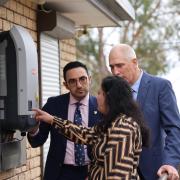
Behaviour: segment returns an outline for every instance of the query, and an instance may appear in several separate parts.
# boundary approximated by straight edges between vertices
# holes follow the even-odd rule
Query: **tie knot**
[[[76,102],[75,104],[77,108],[81,106],[82,104],[80,102]]]
[[[136,89],[135,91],[132,87],[131,89],[132,93],[136,93]]]

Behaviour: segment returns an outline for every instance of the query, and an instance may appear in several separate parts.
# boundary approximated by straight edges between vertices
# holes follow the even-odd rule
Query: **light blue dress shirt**
[[[137,97],[140,84],[142,77],[143,73],[142,69],[139,77],[137,80],[131,87],[133,91],[133,99],[136,100],[137,100]]]

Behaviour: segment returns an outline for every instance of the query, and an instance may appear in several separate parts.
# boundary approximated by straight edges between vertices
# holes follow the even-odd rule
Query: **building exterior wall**
[[[8,31],[14,24],[19,25],[25,28],[31,35],[35,43],[37,44],[37,27],[36,20],[37,4],[33,3],[29,0],[9,0],[4,5],[0,6],[0,31]],[[0,173],[0,179],[3,180],[7,179],[12,180],[40,180],[42,176],[42,168],[41,157],[42,153],[41,152],[41,148],[31,148],[31,147],[27,141],[26,142],[26,159],[27,157],[26,163],[20,167],[15,168],[7,171],[1,172]],[[60,41],[60,67],[61,79],[60,81],[62,86],[61,93],[62,93],[66,92],[65,88],[63,85],[62,73],[62,69],[66,63],[67,63],[76,59],[75,40],[71,39],[73,40],[66,40]]]
[[[67,91],[67,90],[63,84],[63,68],[68,62],[75,61],[76,59],[76,55],[75,40],[73,39],[69,39],[71,40],[64,40],[60,41],[60,67],[61,65],[60,69],[61,77],[62,77],[60,83],[61,81],[61,93],[66,93]]]
[[[4,5],[0,7],[0,31],[8,31],[15,23],[15,25],[19,25],[25,28],[31,35],[35,43],[37,43],[37,38],[36,17],[36,13],[37,5],[29,1],[25,0],[9,0]],[[40,157],[41,153],[40,148],[34,148],[36,149],[31,148],[28,142],[26,144],[26,159],[27,157],[26,163],[20,167],[8,170],[9,171],[0,172],[0,179],[2,180],[6,179],[13,180],[25,180],[25,179],[29,180],[33,179],[35,180],[39,180],[41,175],[41,167],[40,169],[41,164]]]

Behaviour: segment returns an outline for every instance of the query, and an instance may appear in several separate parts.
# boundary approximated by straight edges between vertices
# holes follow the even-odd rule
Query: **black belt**
[[[80,169],[84,168],[87,168],[88,166],[89,165],[78,166],[67,164],[62,164],[62,167],[66,168],[70,168],[73,169],[71,168],[76,169],[82,168]]]

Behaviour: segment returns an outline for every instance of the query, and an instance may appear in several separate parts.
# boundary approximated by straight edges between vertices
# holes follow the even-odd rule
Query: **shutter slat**
[[[47,101],[47,99],[51,96],[56,96],[60,94],[60,70],[59,55],[59,51],[58,40],[49,36],[45,35],[46,34],[41,34],[40,44],[41,54],[41,72],[42,78],[41,76],[42,84],[42,104],[44,105]],[[43,168],[44,170],[47,155],[49,148],[50,140],[49,136],[46,142],[43,146]]]

